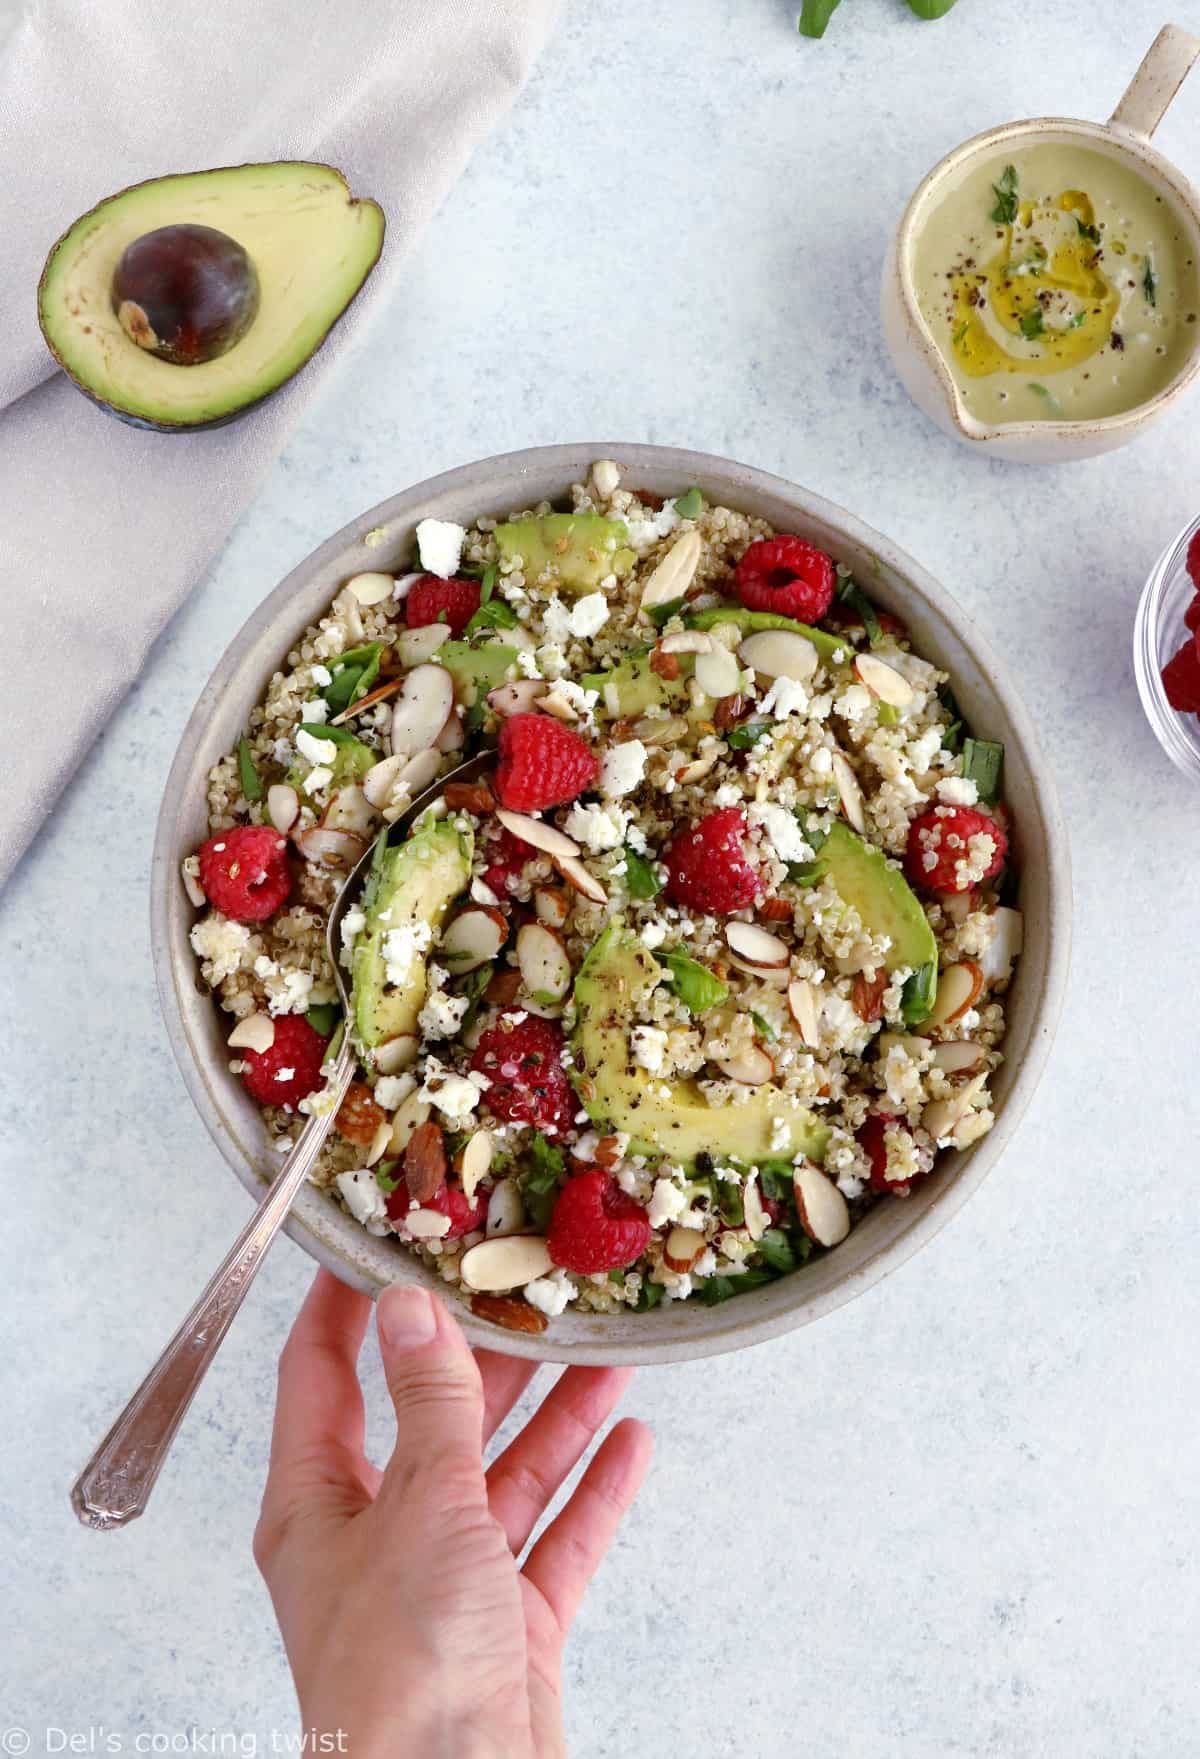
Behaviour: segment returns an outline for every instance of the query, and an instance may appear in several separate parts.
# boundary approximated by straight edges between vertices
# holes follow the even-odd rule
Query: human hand
[[[532,1548],[522,1569],[516,1561],[549,1503],[616,1403],[632,1371],[576,1367],[565,1370],[525,1428],[484,1472],[481,1451],[532,1377],[537,1365],[470,1348],[445,1306],[422,1289],[395,1284],[377,1302],[380,1347],[399,1426],[395,1450],[382,1473],[364,1455],[364,1409],[356,1366],[372,1303],[321,1270],[282,1352],[269,1474],[254,1543],[254,1555],[270,1591],[294,1677],[305,1729],[345,1736],[339,1747],[354,1759],[546,1759],[564,1752],[560,1705],[561,1649],[580,1601],[644,1475],[653,1445],[645,1425],[626,1418],[604,1440],[566,1504]]]

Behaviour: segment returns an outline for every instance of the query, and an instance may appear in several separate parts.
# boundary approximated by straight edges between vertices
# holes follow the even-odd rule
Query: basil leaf
[[[1032,340],[1044,335],[1044,315],[1040,305],[1035,305],[1023,314],[1019,321],[1019,327],[1022,334],[1027,340]]]
[[[813,850],[815,854],[819,852],[827,839],[827,832],[809,823],[806,815],[802,809],[796,809],[794,814],[800,825],[805,840]]]
[[[650,608],[647,613],[654,626],[661,629],[673,617],[677,615],[686,603],[686,596],[680,596]]]
[[[927,1018],[933,1007],[937,991],[938,968],[936,961],[929,961],[912,974],[905,982],[902,993],[901,1010],[905,1024],[918,1025]]]
[[[817,860],[806,863],[787,863],[788,879],[793,883],[807,887],[818,883],[825,876],[826,868],[824,861]]]
[[[379,673],[383,644],[377,642],[346,650],[337,658],[337,668],[330,683],[322,693],[333,713],[340,713],[355,700],[369,691]]]
[[[1157,280],[1153,268],[1152,259],[1148,253],[1145,260],[1145,267],[1142,279],[1142,287],[1146,301],[1151,307],[1155,307],[1157,302]]]
[[[957,752],[962,742],[964,727],[962,713],[955,694],[947,683],[938,688],[938,698],[944,710],[950,718],[950,725],[942,732],[942,748],[952,752]]]
[[[882,639],[882,630],[877,614],[864,593],[852,577],[848,577],[838,594],[839,601],[845,604],[861,618],[871,647],[877,646]]]
[[[518,620],[511,608],[503,599],[493,597],[484,603],[481,599],[480,605],[465,625],[463,633],[465,638],[469,639],[482,630],[495,627],[506,628],[515,627]]]
[[[635,1311],[642,1313],[650,1311],[657,1307],[664,1297],[665,1291],[664,1285],[651,1282],[644,1278],[635,1305]]]
[[[237,758],[240,788],[247,801],[255,802],[263,799],[265,791],[252,757],[248,739],[242,735],[237,744]]]
[[[718,1196],[718,1207],[722,1220],[730,1227],[736,1228],[742,1226],[745,1218],[742,1188],[732,1181],[721,1181]]]
[[[643,900],[653,898],[662,890],[663,882],[658,878],[654,863],[627,845],[625,849],[627,887],[631,897]]]
[[[675,498],[674,504],[675,510],[680,518],[696,519],[703,510],[705,504],[701,492],[697,486],[692,485],[684,494]]]
[[[659,952],[655,956],[659,964],[669,972],[666,981],[691,1013],[700,1013],[724,1002],[729,994],[728,986],[704,966],[680,952]]]
[[[781,1273],[786,1273],[796,1268],[796,1258],[790,1241],[786,1233],[777,1228],[767,1228],[757,1243],[759,1251],[766,1263],[773,1269]]]
[[[976,783],[980,800],[993,806],[1001,796],[1004,759],[1003,743],[967,737],[963,745],[963,777]]]
[[[354,733],[344,727],[338,727],[317,723],[301,723],[297,730],[306,732],[314,738],[326,740],[336,745],[347,746],[358,745],[360,742]]]
[[[481,605],[485,605],[491,600],[498,575],[497,565],[493,563],[488,565],[481,576]]]
[[[790,1162],[770,1162],[759,1164],[759,1183],[763,1194],[776,1202],[785,1201],[794,1202],[794,1170]]]
[[[390,1195],[398,1188],[401,1182],[401,1178],[393,1175],[393,1170],[401,1164],[398,1160],[379,1163],[375,1169],[376,1181],[385,1195]]]
[[[1009,164],[1004,169],[999,182],[993,184],[992,188],[997,200],[990,216],[993,221],[999,224],[1011,224],[1016,219],[1018,206],[1017,188],[1018,180],[1015,166]]]
[[[764,735],[769,732],[771,723],[763,721],[745,723],[730,730],[726,735],[727,743],[732,750],[745,750],[752,749]]]
[[[312,1004],[308,1009],[305,1016],[308,1023],[319,1035],[325,1038],[330,1037],[341,1015],[340,1005],[336,1003]]]
[[[804,36],[816,39],[822,38],[833,14],[841,0],[803,0],[802,10],[798,22],[798,31]]]
[[[556,1200],[561,1178],[565,1170],[565,1156],[540,1132],[534,1132],[526,1151],[530,1165],[520,1180],[520,1189],[527,1213],[539,1231],[546,1232]]]

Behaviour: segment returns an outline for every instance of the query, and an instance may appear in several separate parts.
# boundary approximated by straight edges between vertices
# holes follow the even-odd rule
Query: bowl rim
[[[1158,417],[1200,375],[1200,324],[1188,360],[1172,380],[1152,397],[1114,415],[1077,420],[985,422],[970,413],[942,352],[920,310],[913,277],[912,260],[923,212],[939,184],[966,160],[1031,135],[1074,136],[1132,162],[1140,175],[1160,177],[1190,221],[1200,246],[1200,193],[1175,163],[1151,145],[1148,139],[1118,125],[1068,117],[1044,116],[1009,121],[972,135],[945,154],[923,177],[904,207],[895,234],[895,274],[901,301],[913,337],[933,373],[948,412],[960,437],[972,443],[1053,439],[1068,441],[1089,433],[1130,439],[1142,426]]]
[[[1161,749],[1180,772],[1195,781],[1200,775],[1200,750],[1184,733],[1184,716],[1169,704],[1162,679],[1159,643],[1165,593],[1186,567],[1187,551],[1192,540],[1200,531],[1200,515],[1196,515],[1164,547],[1151,570],[1139,600],[1133,631],[1133,655],[1136,681],[1143,710]]]
[[[1047,883],[1047,959],[1028,979],[1038,986],[1026,1048],[990,1133],[972,1148],[914,1221],[822,1293],[799,1299],[775,1313],[754,1314],[754,1297],[705,1310],[710,1326],[685,1337],[597,1343],[556,1340],[553,1328],[539,1335],[500,1331],[456,1304],[455,1313],[473,1345],[539,1361],[652,1364],[698,1359],[762,1342],[824,1317],[897,1269],[931,1240],[973,1195],[1007,1146],[1036,1090],[1052,1046],[1063,1006],[1070,956],[1072,905],[1069,844],[1057,789],[1029,716],[999,657],[945,588],[905,551],[842,507],[779,476],[715,455],[687,449],[607,440],[521,449],[457,467],[407,488],[353,519],[296,565],[260,602],[226,646],[185,724],[166,782],[154,840],[149,903],[153,963],[167,1036],[186,1088],[208,1132],[244,1187],[258,1203],[265,1189],[261,1175],[243,1153],[224,1114],[209,1067],[190,1035],[182,985],[196,991],[194,964],[184,973],[173,954],[171,925],[186,900],[179,878],[176,827],[181,794],[216,706],[240,667],[243,651],[281,619],[291,597],[315,572],[361,548],[365,533],[404,520],[414,523],[425,503],[462,490],[484,502],[493,477],[553,473],[566,489],[595,459],[617,458],[626,471],[668,470],[681,481],[719,478],[735,507],[740,489],[789,502],[802,518],[827,523],[848,544],[873,555],[968,646],[1028,760],[1032,794],[1050,855]],[[352,1286],[375,1296],[379,1290],[355,1264],[293,1211],[283,1228],[312,1258]]]

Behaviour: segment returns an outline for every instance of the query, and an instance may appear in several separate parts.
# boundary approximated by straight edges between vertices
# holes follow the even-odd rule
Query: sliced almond
[[[555,690],[551,690],[538,700],[536,705],[538,710],[566,723],[575,723],[578,719],[578,713],[574,705],[564,696]]]
[[[371,805],[381,810],[391,802],[395,781],[401,770],[409,760],[402,752],[383,759],[366,772],[361,783],[362,791]]]
[[[705,695],[719,700],[737,692],[741,679],[741,669],[735,655],[723,646],[714,646],[710,652],[698,654],[695,662],[694,675],[696,684]]]
[[[197,908],[203,908],[208,901],[200,884],[197,873],[192,871],[192,865],[196,865],[196,857],[187,857],[181,865],[181,877],[184,888],[190,902]],[[279,829],[291,828],[290,827],[277,827]]]
[[[738,654],[743,663],[760,675],[771,678],[784,677],[804,683],[816,673],[819,660],[817,650],[811,641],[793,631],[773,629],[756,632],[746,637],[739,645]]]
[[[714,768],[721,754],[720,749],[714,746],[684,765],[674,773],[677,785],[686,786],[702,778]]]
[[[505,1178],[498,1181],[490,1194],[486,1222],[486,1233],[488,1237],[503,1237],[519,1233],[525,1224],[524,1208],[518,1183],[514,1178]]]
[[[415,584],[427,576],[421,571],[414,571],[396,578],[393,585],[393,602],[403,602]]]
[[[396,654],[401,664],[407,668],[416,667],[428,661],[450,637],[448,626],[439,622],[404,630],[398,635],[395,644]]]
[[[399,798],[413,798],[431,785],[441,770],[441,756],[435,747],[420,752],[405,760],[397,774],[393,785],[391,803],[395,804]]]
[[[980,1068],[986,1059],[987,1051],[983,1045],[969,1041],[952,1041],[935,1046],[932,1055],[932,1064],[948,1075],[973,1072]]]
[[[549,1318],[525,1299],[499,1295],[474,1293],[470,1302],[471,1312],[476,1316],[510,1331],[532,1334],[537,1334],[547,1330]]]
[[[471,881],[469,891],[469,896],[472,902],[495,907],[500,904],[500,899],[494,890],[482,880],[481,876],[474,876]]]
[[[392,575],[381,572],[366,572],[355,575],[346,581],[344,590],[348,592],[363,606],[373,606],[393,597],[396,582]]]
[[[620,468],[613,460],[598,460],[592,466],[592,480],[598,497],[602,500],[608,500],[618,487],[620,480]]]
[[[266,803],[268,816],[274,828],[285,836],[290,832],[299,814],[299,796],[297,791],[292,785],[277,783],[270,786],[267,791]]]
[[[805,1160],[794,1171],[793,1184],[798,1219],[806,1234],[818,1245],[828,1248],[841,1244],[850,1231],[850,1214],[845,1198],[830,1178],[811,1161]]]
[[[965,892],[946,894],[940,898],[941,908],[946,918],[957,926],[961,926],[972,912],[979,907],[978,895],[973,888]]]
[[[542,679],[521,678],[489,690],[487,697],[488,704],[496,714],[504,718],[521,713],[534,712],[549,689],[548,683]]]
[[[731,953],[731,962],[736,969],[752,977],[764,986],[781,991],[787,990],[788,985],[788,972],[786,966],[767,967],[754,965]]]
[[[372,805],[361,786],[354,784],[339,789],[327,806],[320,822],[324,829],[349,831],[364,839],[369,839],[376,822]]]
[[[461,749],[465,742],[465,733],[462,718],[458,710],[453,709],[435,743],[435,750],[442,754],[449,754]]]
[[[810,981],[803,978],[795,978],[788,984],[787,995],[788,1007],[803,1042],[808,1049],[817,1050],[820,1042],[820,1015],[816,993]]]
[[[751,1174],[743,1188],[743,1208],[744,1224],[752,1241],[759,1241],[770,1224],[770,1218],[763,1204],[758,1185],[758,1174]]]
[[[391,1138],[392,1122],[391,1117],[386,1117],[377,1127],[364,1163],[369,1167],[376,1165],[382,1158],[388,1147]]]
[[[487,1129],[478,1129],[469,1139],[462,1150],[459,1159],[459,1173],[464,1197],[469,1201],[473,1200],[478,1186],[489,1170],[492,1162],[494,1150],[494,1139]]]
[[[569,912],[570,904],[566,894],[560,887],[540,886],[534,890],[533,901],[535,912],[539,921],[552,928],[561,928],[565,923]]]
[[[407,674],[401,694],[393,710],[391,729],[392,751],[412,755],[434,745],[454,705],[454,688],[452,676],[444,667],[424,663]]]
[[[570,990],[573,975],[570,958],[559,934],[542,922],[526,923],[518,932],[516,943],[517,960],[525,988],[536,1001],[554,1003],[562,1001]]]
[[[975,961],[965,960],[944,969],[939,975],[936,996],[932,1010],[922,1025],[923,1032],[948,1023],[960,1017],[970,1009],[982,993],[984,982],[982,969]]]
[[[276,1034],[275,1021],[268,1015],[256,1012],[240,1020],[231,1033],[227,1042],[230,1048],[251,1050],[258,1054],[263,1054],[272,1048]]]
[[[404,1150],[404,1177],[410,1199],[423,1205],[440,1189],[446,1178],[447,1162],[444,1132],[439,1124],[431,1119],[426,1119],[413,1132]]]
[[[663,1260],[669,1269],[679,1274],[685,1274],[696,1264],[706,1248],[705,1236],[700,1230],[676,1225],[669,1230],[664,1243]]]
[[[776,967],[787,964],[790,952],[784,942],[755,923],[733,920],[726,925],[725,937],[730,950],[751,966]]]
[[[402,1221],[402,1231],[409,1237],[419,1240],[443,1238],[449,1231],[451,1224],[450,1216],[432,1209],[419,1208],[406,1212]]]
[[[428,1120],[430,1115],[430,1104],[419,1097],[420,1089],[414,1089],[398,1108],[392,1120],[392,1128],[388,1148],[389,1157],[394,1157],[403,1154],[416,1130]]]
[[[707,654],[713,651],[714,644],[710,634],[701,630],[686,629],[663,636],[658,644],[659,650],[669,654]]]
[[[955,1130],[972,1108],[976,1098],[986,1084],[987,1076],[986,1072],[977,1076],[946,1100],[936,1100],[927,1104],[922,1113],[922,1126],[940,1147],[952,1137]]]
[[[378,1073],[385,1076],[395,1075],[415,1062],[419,1049],[419,1039],[413,1034],[400,1034],[382,1042],[373,1051],[373,1064]]]
[[[564,859],[576,859],[580,854],[579,845],[549,822],[526,815],[499,808],[495,815],[499,823],[519,839],[553,858]]]
[[[661,747],[675,744],[688,733],[688,723],[682,717],[670,716],[655,718],[647,716],[636,721],[630,731],[633,736],[649,747]]]
[[[1023,950],[1024,928],[1022,912],[1000,906],[992,915],[995,927],[992,939],[981,956],[979,963],[985,982],[991,985],[1011,978],[1013,963]]]
[[[508,1291],[547,1275],[554,1267],[544,1239],[530,1235],[512,1235],[488,1239],[468,1249],[460,1260],[460,1277],[468,1289],[484,1293]]]
[[[404,679],[401,674],[383,682],[352,702],[328,723],[332,726],[339,726],[393,696],[403,687]]]
[[[734,1057],[717,1060],[717,1066],[729,1079],[750,1087],[759,1087],[772,1080],[774,1073],[774,1064],[767,1052],[757,1045],[751,1045]]]
[[[640,602],[642,610],[648,610],[656,606],[685,596],[694,578],[702,553],[702,541],[699,531],[692,529],[680,536],[656,567],[643,588]]]
[[[872,654],[865,653],[855,656],[854,668],[861,682],[878,700],[897,708],[904,708],[913,700],[914,690],[908,680],[897,670]]]
[[[881,1032],[876,1041],[880,1055],[886,1057],[890,1051],[897,1048],[903,1050],[909,1057],[919,1061],[928,1055],[930,1049],[929,1040],[915,1034]]]
[[[508,937],[508,923],[502,912],[485,905],[469,905],[454,918],[443,933],[440,952],[455,976],[463,975],[495,959]]]
[[[851,827],[860,835],[865,834],[867,829],[865,809],[861,789],[855,772],[845,755],[838,750],[832,753],[832,768],[843,812]]]
[[[347,871],[355,865],[369,847],[366,839],[351,832],[322,826],[314,826],[295,835],[293,840],[305,860],[315,865],[332,870]]]
[[[602,905],[607,902],[607,894],[604,888],[579,859],[572,857],[552,857],[556,869],[569,884],[591,902]]]

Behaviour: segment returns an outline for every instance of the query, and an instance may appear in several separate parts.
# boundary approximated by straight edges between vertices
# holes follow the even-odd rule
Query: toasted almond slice
[[[708,696],[719,700],[737,692],[741,681],[741,671],[736,656],[723,646],[714,646],[710,652],[698,654],[695,663],[694,676],[697,686]]]
[[[903,708],[912,701],[914,694],[913,686],[899,671],[869,652],[855,656],[854,668],[860,680],[876,699],[897,708]]]
[[[490,1194],[486,1222],[486,1233],[489,1238],[518,1234],[525,1224],[524,1207],[517,1179],[506,1177],[498,1181]]]
[[[363,606],[372,606],[392,597],[396,583],[392,575],[381,572],[366,572],[355,575],[346,581],[344,590],[348,592]]]
[[[404,762],[396,776],[392,791],[391,803],[395,804],[398,798],[405,797],[412,799],[428,787],[435,780],[441,769],[441,755],[435,747],[418,752]]]
[[[747,1086],[758,1087],[770,1081],[774,1074],[773,1060],[759,1045],[752,1045],[734,1057],[717,1060],[717,1067],[730,1079]]]
[[[497,686],[488,692],[487,699],[489,705],[495,713],[503,718],[520,713],[532,712],[538,707],[540,699],[547,693],[550,685],[543,679],[520,678],[512,682]]]
[[[339,726],[358,715],[363,711],[387,700],[402,689],[404,681],[403,674],[387,679],[364,695],[356,699],[330,721],[330,726]]]
[[[442,754],[449,754],[461,749],[465,742],[465,733],[461,716],[457,708],[452,710],[435,743],[435,750]]]
[[[552,857],[554,865],[562,877],[588,900],[596,904],[603,904],[607,902],[607,894],[604,888],[579,859],[572,857]]]
[[[390,1158],[404,1153],[412,1137],[421,1126],[428,1121],[430,1114],[430,1104],[419,1097],[420,1088],[413,1090],[398,1108],[392,1120],[392,1129],[387,1151]]]
[[[185,858],[181,866],[181,877],[184,888],[190,902],[197,908],[203,908],[207,903],[207,898],[200,884],[197,872],[192,871],[193,866],[198,866],[195,856]]]
[[[947,1099],[932,1101],[926,1105],[922,1113],[922,1126],[940,1147],[951,1139],[956,1128],[972,1108],[974,1102],[986,1083],[987,1075],[986,1071],[966,1084]]]
[[[820,1046],[820,1014],[814,989],[810,981],[803,978],[795,978],[788,984],[787,995],[788,1007],[803,1042],[808,1049],[815,1050]]]
[[[495,815],[498,821],[516,837],[553,858],[578,859],[580,852],[579,845],[549,822],[530,816],[498,808]]]
[[[633,736],[649,747],[661,747],[675,744],[688,733],[688,724],[683,718],[676,716],[667,716],[660,719],[644,717],[635,722],[631,732]]]
[[[805,1232],[816,1244],[827,1248],[835,1246],[845,1239],[850,1230],[850,1214],[845,1198],[828,1176],[809,1160],[804,1160],[794,1171],[793,1185],[798,1219]]]
[[[412,755],[435,744],[454,705],[454,688],[452,676],[444,667],[424,663],[408,673],[392,714],[391,743],[392,751]]]
[[[738,654],[743,663],[764,677],[786,677],[798,682],[805,682],[813,676],[818,667],[818,654],[813,642],[793,631],[773,629],[756,632],[746,637],[738,646]]]
[[[731,962],[735,968],[752,977],[764,986],[782,991],[788,988],[788,972],[786,966],[767,967],[754,965],[735,954],[731,954]]]
[[[441,938],[441,954],[455,976],[463,975],[494,959],[508,937],[508,922],[500,910],[481,905],[468,905],[449,923]]]
[[[662,653],[679,654],[689,653],[697,655],[712,653],[714,645],[710,634],[701,630],[686,629],[663,636],[657,646]]]
[[[994,913],[995,931],[979,962],[985,982],[991,985],[1011,978],[1013,963],[1023,950],[1023,917],[1021,912],[1001,906]]]
[[[758,1241],[768,1228],[770,1219],[761,1199],[757,1174],[752,1174],[747,1180],[743,1189],[743,1204],[744,1224],[752,1241]]]
[[[566,921],[569,912],[570,902],[565,892],[560,887],[540,886],[534,889],[533,897],[534,909],[539,921],[552,928],[561,928]]]
[[[881,1032],[876,1041],[880,1055],[886,1057],[892,1049],[901,1049],[909,1056],[917,1060],[924,1058],[931,1051],[928,1039],[915,1034]]]
[[[510,1235],[488,1239],[468,1249],[460,1260],[460,1275],[467,1288],[480,1292],[503,1292],[519,1287],[548,1274],[554,1266],[544,1239],[531,1235]]]
[[[261,1055],[272,1048],[276,1034],[275,1020],[266,1014],[256,1012],[238,1021],[227,1041],[230,1048],[236,1049],[247,1048]]]
[[[367,771],[362,780],[362,791],[371,805],[380,810],[390,803],[396,779],[402,769],[409,760],[403,753],[397,753],[378,762]]]
[[[675,780],[678,785],[685,786],[703,778],[714,768],[721,754],[720,749],[714,745],[710,750],[704,752],[683,766],[675,772]]]
[[[477,1129],[460,1152],[459,1172],[464,1196],[469,1201],[473,1200],[477,1187],[489,1170],[493,1159],[494,1140],[489,1130]]]
[[[578,714],[574,706],[556,690],[551,690],[537,700],[536,706],[538,710],[566,723],[575,723],[578,719]]]
[[[784,942],[755,923],[733,920],[726,925],[725,937],[730,950],[751,966],[771,968],[786,965],[789,958],[789,951]]]
[[[373,1064],[379,1074],[386,1076],[395,1075],[415,1062],[419,1049],[419,1039],[413,1034],[399,1034],[384,1041],[375,1047],[373,1054]]]
[[[686,595],[693,580],[702,554],[702,541],[699,531],[692,529],[680,536],[656,567],[643,588],[640,603],[643,611]]]
[[[267,815],[274,828],[285,836],[290,832],[299,814],[299,795],[295,788],[287,784],[276,783],[268,787],[266,799]]]
[[[570,990],[572,979],[571,962],[562,939],[555,930],[540,922],[526,923],[518,932],[516,943],[518,964],[525,988],[536,1001],[554,1003],[561,1001]]]
[[[692,1268],[703,1254],[706,1245],[705,1236],[699,1229],[675,1225],[669,1231],[664,1242],[663,1260],[669,1269],[679,1274],[684,1274]]]
[[[933,1008],[922,1025],[923,1032],[957,1019],[971,1008],[982,993],[984,984],[983,971],[974,960],[965,960],[948,967],[940,973]]]
[[[332,608],[339,614],[351,644],[361,643],[365,634],[357,599],[344,588],[335,597]]]
[[[832,768],[844,815],[853,829],[862,836],[867,830],[865,809],[861,789],[855,772],[843,753],[835,750],[832,755]]]
[[[338,790],[329,803],[320,821],[323,829],[348,831],[365,840],[369,839],[375,824],[373,808],[362,787],[354,783]]]
[[[449,1231],[451,1224],[451,1217],[433,1209],[418,1208],[407,1212],[403,1217],[402,1232],[413,1239],[422,1240],[443,1238]]]
[[[932,1055],[932,1064],[948,1075],[972,1072],[980,1068],[987,1056],[986,1046],[969,1041],[952,1041],[935,1046]]]
[[[395,646],[397,656],[404,668],[412,668],[427,662],[450,637],[448,626],[440,622],[403,630],[397,636]]]
[[[382,1158],[390,1142],[392,1130],[392,1121],[391,1117],[387,1117],[378,1125],[368,1152],[365,1164],[369,1167],[376,1165]]]
[[[315,865],[333,870],[346,871],[353,867],[365,852],[368,845],[366,839],[349,831],[321,826],[314,826],[295,835],[293,840],[305,860]]]

